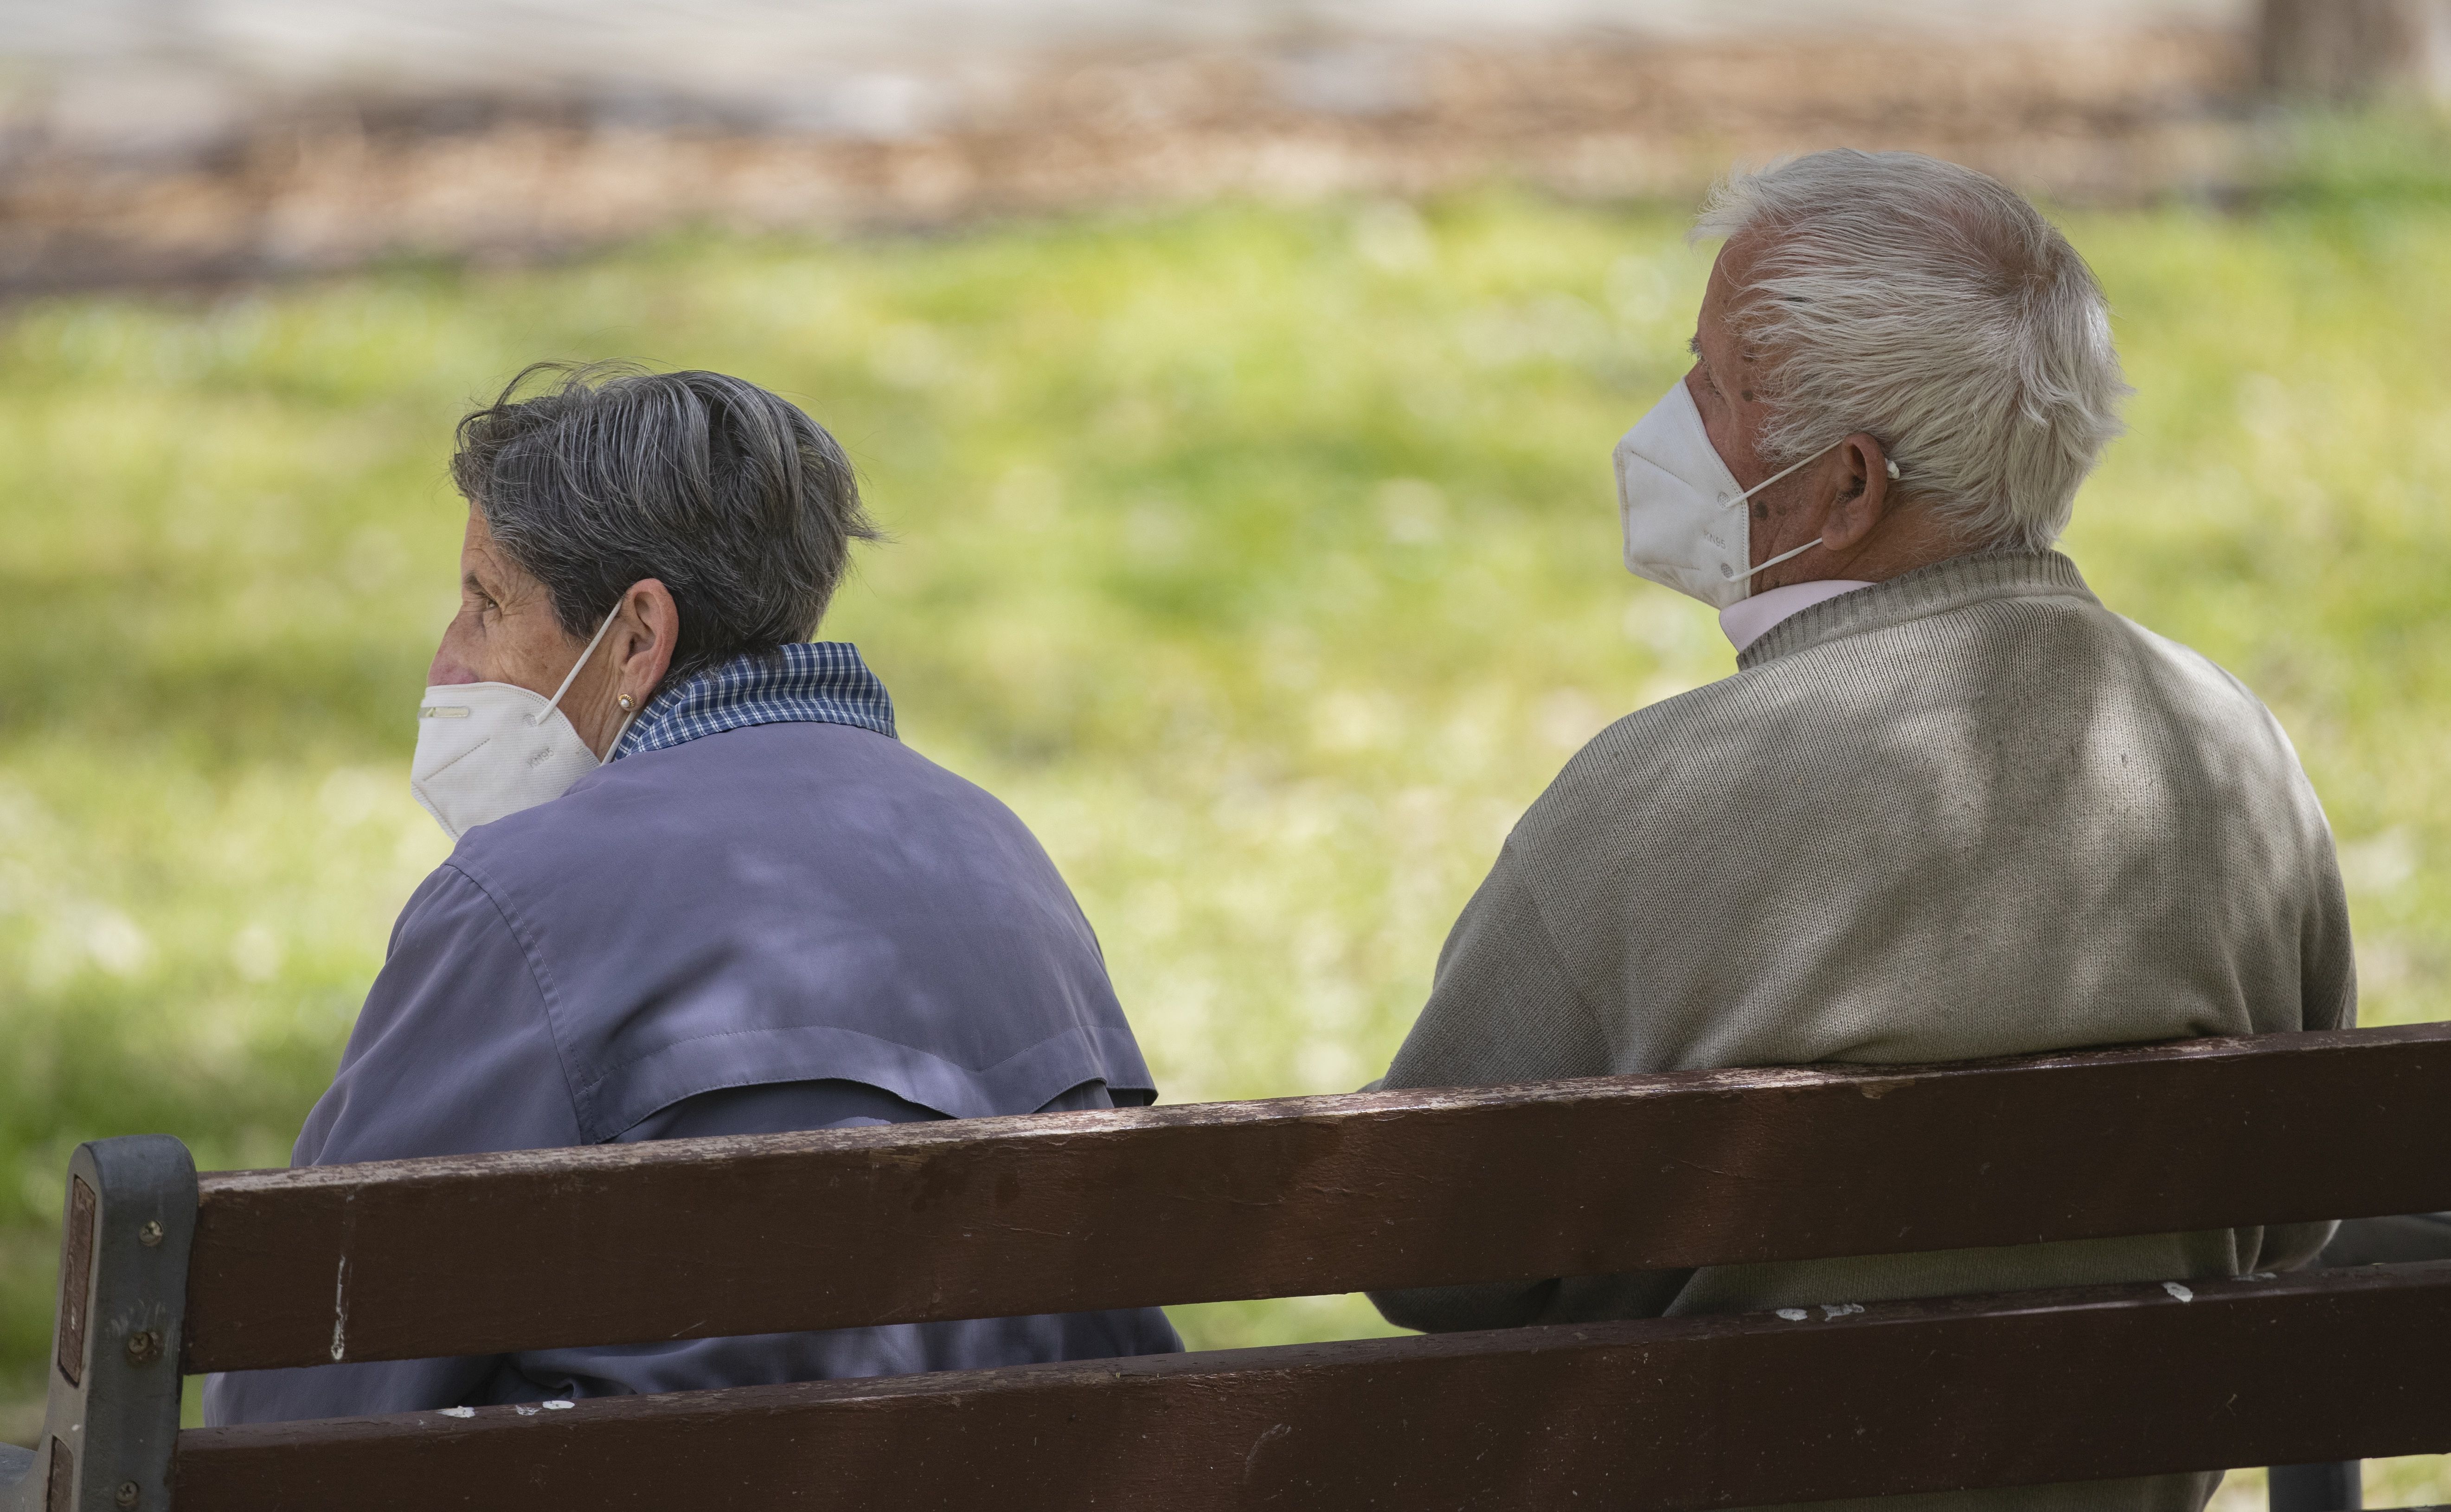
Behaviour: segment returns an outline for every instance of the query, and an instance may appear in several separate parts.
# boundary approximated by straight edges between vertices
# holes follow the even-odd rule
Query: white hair
[[[1730,308],[1738,338],[1766,360],[1769,416],[1758,447],[1775,468],[1812,457],[1859,430],[1876,436],[1898,462],[1905,498],[1929,504],[1976,549],[2046,549],[2068,524],[2076,490],[2121,425],[2117,405],[2126,395],[2102,290],[2083,258],[2029,202],[1991,177],[1917,153],[1837,149],[1797,158],[1716,186],[1693,234],[1755,241],[1760,256]]]

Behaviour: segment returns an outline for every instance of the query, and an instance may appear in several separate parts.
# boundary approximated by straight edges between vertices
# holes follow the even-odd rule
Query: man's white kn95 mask
[[[617,604],[551,699],[511,683],[486,682],[428,687],[422,700],[411,776],[412,794],[455,842],[468,830],[558,797],[581,776],[602,764],[558,706],[619,612]]]
[[[1748,597],[1753,576],[1822,543],[1816,540],[1750,568],[1749,498],[1825,454],[1798,461],[1748,490],[1741,487],[1714,446],[1688,388],[1681,380],[1618,441],[1614,453],[1627,570],[1721,610]],[[1894,461],[1886,468],[1891,478],[1899,476]]]

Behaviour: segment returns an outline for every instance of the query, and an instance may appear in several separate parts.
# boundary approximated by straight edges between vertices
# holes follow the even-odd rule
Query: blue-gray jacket
[[[407,903],[332,1085],[308,1116],[292,1162],[306,1165],[1146,1103],[1155,1092],[1087,921],[1044,850],[1001,802],[899,744],[885,694],[847,644],[820,643],[742,658],[657,696],[606,764],[553,801],[472,830]],[[1153,1353],[1181,1346],[1156,1308],[224,1374],[206,1384],[207,1423],[268,1421]]]

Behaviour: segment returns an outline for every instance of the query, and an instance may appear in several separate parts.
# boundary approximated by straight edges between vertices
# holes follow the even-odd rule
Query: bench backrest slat
[[[205,1177],[190,1274],[185,1366],[191,1371],[451,1354],[2030,1242],[2451,1208],[2451,1025],[2269,1036],[1917,1070],[1736,1070],[1547,1084],[1533,1088],[1394,1092],[626,1146]]]
[[[1673,1512],[1886,1493],[1931,1491],[2440,1450],[2451,1444],[2451,1264],[2202,1286],[2185,1301],[2154,1286],[1871,1306],[1861,1313],[1794,1322],[1764,1315],[1569,1326],[584,1402],[563,1411],[484,1407],[463,1420],[424,1412],[386,1419],[190,1431],[180,1445],[178,1512],[404,1512],[445,1504],[468,1512],[712,1505],[1069,1512],[1086,1506],[1344,1512],[1363,1508],[1637,1506]]]

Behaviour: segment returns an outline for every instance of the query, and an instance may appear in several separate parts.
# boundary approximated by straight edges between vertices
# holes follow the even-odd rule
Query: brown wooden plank
[[[1406,1091],[610,1147],[205,1177],[186,1317],[189,1371],[541,1347],[2037,1241],[2451,1208],[2451,1026],[2218,1040],[1928,1070],[1757,1070],[1557,1083],[1520,1089]]]
[[[1873,1305],[1858,1314],[1794,1322],[1770,1315],[1559,1327],[586,1402],[564,1410],[509,1409],[194,1431],[181,1436],[179,1512],[572,1507],[781,1506],[888,1512],[1162,1507],[1180,1512],[1264,1505],[1272,1509],[1635,1506],[1666,1511],[2451,1450],[2451,1264],[2201,1285],[2186,1302],[2154,1286]]]

